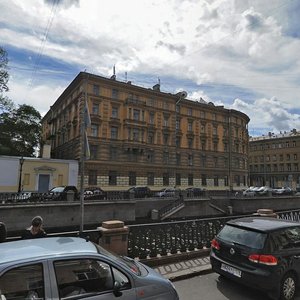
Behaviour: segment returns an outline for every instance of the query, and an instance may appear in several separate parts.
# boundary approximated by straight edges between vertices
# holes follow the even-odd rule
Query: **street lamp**
[[[21,191],[21,186],[22,174],[22,170],[25,159],[24,160],[23,155],[19,160],[20,167],[19,168],[19,180],[18,189],[18,193],[22,192]]]
[[[178,131],[180,126],[178,120],[178,114],[179,108],[178,106],[182,99],[186,98],[187,94],[187,92],[183,91],[176,93],[176,96],[179,96],[179,98],[176,102],[175,105],[175,189],[177,185],[177,175],[176,171],[177,161],[177,137]]]

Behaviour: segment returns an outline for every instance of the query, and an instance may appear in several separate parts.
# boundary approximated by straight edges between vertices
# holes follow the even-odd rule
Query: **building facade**
[[[51,145],[53,158],[76,159],[84,162],[84,186],[99,186],[107,190],[119,190],[138,185],[146,185],[155,190],[168,186],[185,187],[194,186],[217,190],[241,188],[248,185],[248,116],[238,111],[226,109],[203,100],[195,101],[187,100],[185,91],[175,94],[161,92],[159,84],[150,89],[136,86],[129,82],[118,81],[115,76],[106,78],[81,71],[52,106],[42,120],[44,143]],[[83,120],[85,103],[87,103],[92,125],[86,129],[90,153],[89,159],[83,161],[84,146],[83,137],[85,129]]]
[[[284,186],[292,188],[294,190],[300,186],[300,172],[299,168],[300,160],[300,132],[294,129],[290,132],[286,132],[278,134],[274,134],[270,133],[266,136],[257,137],[249,139],[249,159],[250,181],[250,185],[257,186],[284,187]]]
[[[0,169],[4,172],[0,172],[0,192],[47,192],[53,187],[63,185],[77,185],[78,177],[78,160],[51,159],[50,157],[34,158],[36,157],[24,157],[0,156]],[[45,148],[44,153],[45,155]]]

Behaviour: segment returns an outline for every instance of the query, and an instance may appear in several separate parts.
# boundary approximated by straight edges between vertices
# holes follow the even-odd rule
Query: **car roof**
[[[9,242],[0,243],[0,264],[16,261],[25,260],[29,259],[32,260],[39,258],[44,258],[56,256],[60,256],[76,254],[93,254],[97,253],[97,249],[93,243],[81,238],[73,237],[45,237],[47,238],[42,238],[21,240]]]
[[[300,223],[288,220],[278,219],[270,217],[248,217],[244,218],[241,218],[228,221],[227,224],[256,230],[266,232],[270,232],[275,231],[279,229],[281,229],[298,226],[300,227]]]

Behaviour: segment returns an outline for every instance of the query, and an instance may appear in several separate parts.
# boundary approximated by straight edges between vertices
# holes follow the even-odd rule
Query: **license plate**
[[[241,277],[242,272],[239,270],[235,268],[228,265],[222,263],[221,265],[221,269],[235,276],[240,277]]]

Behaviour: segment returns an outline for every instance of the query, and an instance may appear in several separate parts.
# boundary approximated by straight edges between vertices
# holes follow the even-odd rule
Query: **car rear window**
[[[258,249],[262,249],[264,246],[267,235],[268,234],[252,230],[246,228],[242,228],[229,225],[225,225],[221,231],[219,232],[218,237],[219,238],[224,241],[237,244],[251,248]]]

